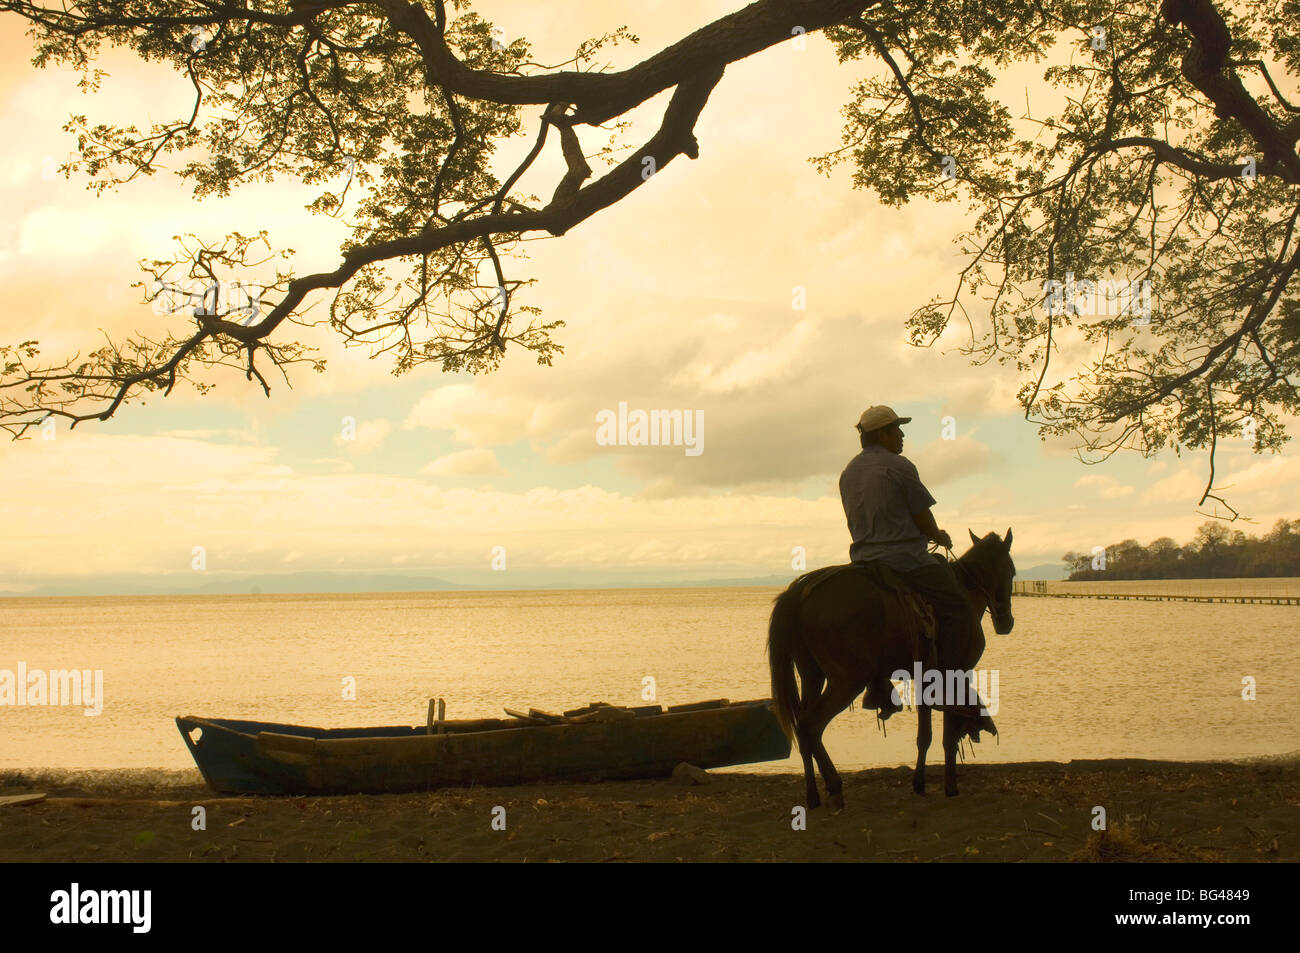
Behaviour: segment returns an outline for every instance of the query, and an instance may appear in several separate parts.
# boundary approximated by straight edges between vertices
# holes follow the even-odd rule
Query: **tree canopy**
[[[1209,449],[1210,473],[1203,497],[1235,516],[1214,481],[1214,450],[1227,437],[1247,438],[1257,452],[1276,451],[1287,438],[1282,418],[1299,411],[1300,309],[1292,280],[1300,261],[1300,104],[1300,0],[1113,2],[1102,0],[1000,0],[937,4],[922,0],[758,0],[617,71],[597,64],[603,50],[638,38],[622,26],[581,42],[565,64],[536,64],[525,38],[506,42],[466,0],[93,0],[52,5],[0,0],[0,10],[25,18],[37,46],[35,65],[70,63],[96,88],[95,58],[104,42],[171,65],[195,93],[191,111],[145,130],[71,117],[80,155],[65,167],[102,190],[154,172],[174,153],[199,200],[278,174],[321,185],[346,172],[349,188],[365,189],[339,260],[312,274],[281,273],[254,297],[220,293],[277,253],[264,234],[185,240],[177,257],[144,262],[155,307],[185,277],[215,290],[177,309],[177,328],[163,338],[141,335],[57,364],[43,362],[36,340],[1,345],[0,422],[16,439],[51,416],[71,422],[110,418],[124,402],[186,381],[203,389],[211,366],[235,367],[270,393],[262,369],[306,362],[323,369],[285,325],[308,323],[304,302],[317,291],[329,295],[328,324],[346,339],[392,354],[396,374],[432,361],[446,370],[491,371],[513,345],[547,364],[562,347],[553,322],[525,303],[528,279],[514,253],[527,237],[558,236],[621,200],[680,157],[700,157],[694,126],[729,64],[808,34],[825,34],[842,63],[865,62],[874,78],[848,82],[842,143],[812,160],[825,172],[847,163],[855,185],[896,206],[918,199],[967,202],[974,224],[957,239],[967,260],[946,291],[917,307],[908,324],[914,344],[931,344],[956,320],[969,322],[971,357],[1010,363],[1022,374],[1021,404],[1043,434],[1075,434],[1088,460],[1120,450]],[[997,80],[1010,67],[1043,63],[1043,88],[1055,91],[1057,108],[1037,117]],[[517,191],[518,181],[555,138],[567,169],[546,200]],[[658,130],[642,143],[622,142],[631,109],[671,89]],[[517,168],[499,180],[490,164],[503,142],[531,128],[532,147]],[[594,174],[582,141],[609,135],[604,174]],[[322,187],[311,212],[339,216],[344,197]]]
[[[1300,519],[1288,521],[1283,519],[1277,521],[1271,531],[1259,537],[1228,529],[1223,522],[1206,522],[1199,527],[1193,540],[1181,546],[1168,537],[1157,539],[1145,547],[1132,538],[1104,548],[1104,564],[1097,553],[1065,553],[1062,558],[1071,580],[1114,580],[1188,578],[1300,577]]]

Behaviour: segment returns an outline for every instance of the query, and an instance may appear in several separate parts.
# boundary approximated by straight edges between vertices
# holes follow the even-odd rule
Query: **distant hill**
[[[1063,566],[1059,564],[1042,564],[1026,569],[1017,568],[1015,579],[1019,581],[1036,580],[1065,580],[1066,572]]]
[[[196,595],[458,591],[482,591],[524,589],[582,589],[708,587],[785,587],[799,574],[793,571],[778,574],[698,579],[679,574],[624,570],[571,571],[519,569],[506,572],[451,570],[436,576],[409,572],[382,572],[305,571],[269,574],[179,572],[164,575],[120,574],[76,578],[9,580],[0,596],[67,597],[71,596]],[[1017,580],[1063,580],[1063,569],[1047,563],[1017,573]]]
[[[61,597],[75,596],[190,595],[399,592],[540,589],[665,588],[671,587],[786,586],[797,574],[719,578],[701,580],[626,571],[567,573],[552,571],[505,571],[457,572],[457,579],[411,573],[314,571],[272,574],[200,573],[177,573],[165,575],[121,574],[47,580],[10,580],[0,596]]]

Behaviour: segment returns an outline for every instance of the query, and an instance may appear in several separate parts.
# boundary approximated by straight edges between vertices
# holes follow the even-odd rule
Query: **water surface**
[[[0,669],[103,669],[103,714],[87,718],[78,707],[0,707],[0,768],[185,768],[193,765],[172,720],[176,715],[247,718],[331,727],[423,723],[429,697],[445,697],[448,717],[497,716],[504,706],[558,711],[595,701],[642,705],[647,676],[654,678],[655,700],[666,705],[720,697],[742,700],[770,695],[765,653],[767,616],[778,589],[758,588],[353,594],[17,598],[0,600]],[[1000,743],[989,738],[973,749],[976,760],[1009,761],[1120,757],[1205,759],[1294,752],[1300,723],[1300,607],[1025,598],[1015,602],[1016,628],[1009,636],[994,635],[986,620],[988,648],[980,667],[998,670]],[[914,758],[915,715],[905,711],[890,721],[887,738],[860,708],[837,717],[825,736],[830,754],[842,768],[895,765]],[[1246,675],[1257,681],[1257,701],[1241,700]],[[753,770],[796,770],[798,756]],[[343,698],[346,678],[355,679],[356,700]]]

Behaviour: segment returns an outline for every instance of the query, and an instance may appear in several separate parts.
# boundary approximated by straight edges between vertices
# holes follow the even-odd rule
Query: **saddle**
[[[927,668],[937,668],[937,630],[935,614],[930,605],[910,588],[900,574],[881,561],[823,567],[805,574],[795,581],[794,585],[799,587],[800,601],[806,600],[814,589],[829,579],[843,573],[851,573],[862,586],[872,586],[896,598],[916,624],[912,629],[911,659]]]

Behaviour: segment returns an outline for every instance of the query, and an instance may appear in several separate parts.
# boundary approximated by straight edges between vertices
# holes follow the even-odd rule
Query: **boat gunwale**
[[[214,729],[256,741],[258,736],[266,733],[310,740],[320,743],[335,741],[393,741],[427,738],[465,737],[550,728],[581,728],[593,725],[602,726],[632,725],[673,716],[698,716],[761,706],[772,707],[771,698],[731,702],[724,706],[683,711],[665,711],[641,715],[631,719],[583,722],[569,721],[552,724],[522,724],[475,731],[428,732],[426,725],[357,726],[332,728],[255,721],[233,718],[223,719],[188,715],[175,717],[175,721],[188,742],[193,745],[187,734],[195,727]],[[258,726],[254,732],[233,725]],[[374,732],[374,734],[349,734],[352,732]],[[464,719],[467,723],[482,719]],[[186,729],[182,722],[192,725]],[[394,734],[379,733],[392,730]]]

